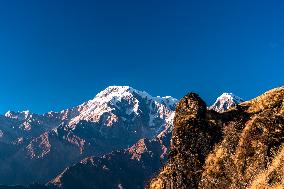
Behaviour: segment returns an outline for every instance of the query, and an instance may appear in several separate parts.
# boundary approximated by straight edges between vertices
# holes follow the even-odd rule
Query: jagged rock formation
[[[148,187],[151,189],[173,189],[171,188],[186,189],[191,188],[210,189],[214,188],[219,189],[280,189],[284,188],[284,125],[284,87],[280,87],[267,92],[253,100],[242,103],[227,111],[220,113],[213,110],[207,110],[204,101],[196,94],[190,93],[183,98],[177,106],[170,154],[168,163],[164,166],[158,175],[151,180]]]

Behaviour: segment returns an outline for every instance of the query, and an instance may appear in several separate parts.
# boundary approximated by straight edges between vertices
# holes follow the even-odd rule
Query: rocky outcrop
[[[207,110],[204,101],[196,94],[190,93],[183,98],[177,106],[176,113],[174,120],[174,128],[171,146],[171,150],[168,163],[163,167],[158,175],[151,180],[148,186],[151,189],[179,188],[180,189],[194,188],[210,189],[214,188],[219,189],[240,189],[244,188],[253,189],[260,189],[265,188],[269,189],[284,188],[284,103],[284,87],[280,87],[272,90],[252,100],[240,104],[222,113],[219,113],[213,110]]]

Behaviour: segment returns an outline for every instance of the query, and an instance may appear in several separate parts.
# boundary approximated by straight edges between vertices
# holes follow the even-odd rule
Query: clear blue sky
[[[169,95],[179,98],[189,91],[198,92],[209,104],[223,92],[232,92],[246,99],[250,99],[271,88],[283,85],[284,75],[284,5],[283,1],[263,0],[240,0],[236,1],[220,0],[171,0],[103,0],[99,1],[73,0],[11,0],[0,2],[0,76],[1,82],[0,109],[1,113],[11,110],[22,110],[29,109],[34,112],[42,113],[51,110],[59,110],[79,104],[93,97],[101,90],[110,85],[129,85],[137,89],[144,90],[153,95]]]

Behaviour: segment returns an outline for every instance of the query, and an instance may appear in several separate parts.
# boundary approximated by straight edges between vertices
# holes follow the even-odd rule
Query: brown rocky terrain
[[[147,182],[160,168],[167,158],[166,154],[169,144],[171,136],[171,132],[159,138],[150,140],[148,139],[141,139],[131,147],[125,150],[114,151],[101,157],[89,157],[74,165],[69,167],[46,185],[51,188],[74,189],[89,189],[94,188],[98,189],[103,188],[127,188],[132,189],[136,188],[139,189],[144,188]]]
[[[193,189],[197,188],[208,189],[284,189],[284,132],[283,128],[284,124],[284,87],[280,87],[267,92],[260,96],[252,100],[240,104],[222,113],[219,113],[213,110],[207,110],[205,102],[195,93],[189,93],[182,99],[177,106],[176,113],[174,120],[174,128],[171,145],[171,150],[167,164],[161,169],[159,174],[151,180],[148,186],[151,189],[171,189],[175,188],[184,189]]]

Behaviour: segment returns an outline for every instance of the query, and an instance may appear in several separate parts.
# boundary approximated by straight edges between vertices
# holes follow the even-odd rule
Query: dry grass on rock
[[[211,110],[207,110],[204,101],[196,94],[190,93],[181,100],[176,109],[175,126],[172,139],[170,158],[168,162],[161,171],[149,184],[149,189],[193,189],[197,188],[206,189],[284,189],[284,87],[280,87],[267,92],[260,96],[250,101],[245,102],[223,113],[218,113]]]

